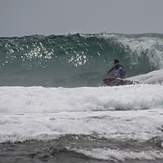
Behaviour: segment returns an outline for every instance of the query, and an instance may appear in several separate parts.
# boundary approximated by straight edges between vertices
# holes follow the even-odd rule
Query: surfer
[[[121,79],[125,78],[126,71],[125,71],[124,67],[120,64],[118,59],[114,59],[114,66],[108,71],[108,75],[112,70],[116,69],[115,73],[113,74],[115,77],[116,78],[121,78]]]

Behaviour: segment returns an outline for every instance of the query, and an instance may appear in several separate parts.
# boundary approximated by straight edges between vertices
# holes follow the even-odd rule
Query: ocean
[[[35,35],[19,37],[0,37],[0,129],[0,163],[13,162],[23,162],[77,163],[109,163],[113,162],[134,163],[163,163],[163,34],[154,33],[138,34],[127,34],[107,33],[87,34],[75,33],[77,34],[57,35],[44,36],[42,35]],[[140,83],[135,85],[114,86],[110,87],[104,85],[102,79],[113,75],[107,74],[108,70],[113,66],[113,59],[119,59],[120,63],[126,68],[126,78],[130,80],[136,80]]]

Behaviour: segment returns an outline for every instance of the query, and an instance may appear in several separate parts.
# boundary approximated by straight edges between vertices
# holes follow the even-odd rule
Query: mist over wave
[[[163,34],[136,34],[132,35],[118,34],[98,33],[100,34],[82,34],[56,35],[46,36],[36,35],[20,37],[14,37],[8,38],[6,37],[0,38],[0,85],[15,86],[49,86],[56,87],[61,86],[65,87],[88,86],[98,86],[103,85],[102,78],[107,77],[106,73],[113,64],[113,59],[118,58],[127,71],[127,77],[131,77],[151,72],[157,70],[162,70],[163,66]],[[151,82],[157,82],[158,75],[155,81]]]

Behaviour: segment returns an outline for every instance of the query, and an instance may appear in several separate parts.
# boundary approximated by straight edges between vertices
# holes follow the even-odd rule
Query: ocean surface
[[[20,37],[0,37],[0,129],[0,162],[33,162],[80,163],[84,162],[91,163],[118,162],[131,163],[163,163],[163,34],[156,34],[152,33],[142,34],[112,34],[108,33],[86,34],[76,33],[78,34],[56,35],[44,36],[40,35],[36,35]],[[108,77],[112,77],[106,73],[113,65],[113,59],[120,59],[120,63],[125,67],[127,74],[126,79],[139,81],[140,84],[120,86],[105,86],[102,79]]]

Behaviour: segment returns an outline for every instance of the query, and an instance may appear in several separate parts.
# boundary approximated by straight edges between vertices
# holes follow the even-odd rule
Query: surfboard
[[[104,81],[103,82],[108,86],[112,86],[127,85],[137,84],[140,82],[138,81],[133,81],[119,78],[106,78],[102,80]]]

